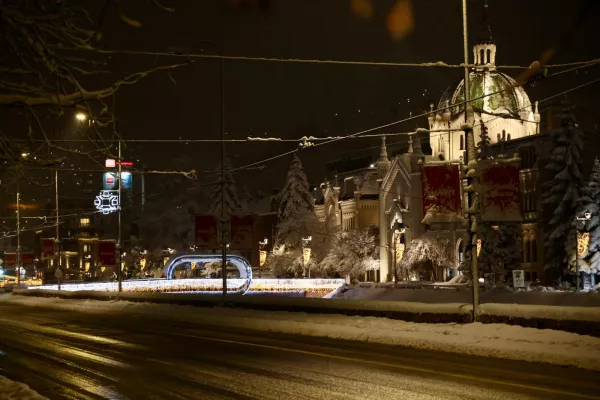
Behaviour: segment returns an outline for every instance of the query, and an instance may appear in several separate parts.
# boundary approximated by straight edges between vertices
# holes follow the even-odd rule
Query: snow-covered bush
[[[375,238],[368,230],[354,230],[347,232],[343,232],[337,233],[333,239],[329,251],[320,264],[322,273],[326,274],[334,272],[343,277],[349,276],[354,278],[363,274],[367,271],[375,268],[379,265],[376,261],[378,254]]]
[[[419,238],[413,239],[408,245],[402,259],[397,266],[397,273],[399,277],[406,277],[415,274],[422,274],[429,275],[432,280],[438,280],[441,278],[440,274],[444,268],[451,268],[455,265],[452,260],[452,246],[448,239],[441,237],[434,237],[427,234]]]

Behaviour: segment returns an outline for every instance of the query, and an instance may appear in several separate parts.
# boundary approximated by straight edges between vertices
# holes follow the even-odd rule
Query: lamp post
[[[259,280],[261,277],[261,269],[264,264],[266,260],[266,252],[264,249],[265,247],[268,243],[268,238],[265,237],[263,241],[258,241],[259,247]]]
[[[310,236],[306,238],[302,238],[302,254],[303,272],[304,275],[305,271],[307,262],[308,264],[308,279],[310,279],[310,262],[309,264],[310,256],[310,248],[306,248],[307,245],[311,242],[312,238],[312,236]]]
[[[578,263],[579,255],[579,223],[577,223],[576,226],[576,242],[575,240],[576,246],[575,258],[576,270],[576,292],[580,291],[580,280],[579,261]],[[579,216],[576,217],[577,221],[582,223],[582,227],[584,227],[586,222],[591,219],[591,212],[585,211],[581,217]]]
[[[223,300],[227,294],[227,263],[228,233],[227,229],[228,223],[228,216],[225,206],[226,204],[225,199],[226,195],[225,176],[225,128],[224,115],[225,111],[224,102],[224,86],[223,59],[219,58],[220,66],[220,113],[221,147],[221,231],[221,238],[222,272]],[[202,44],[208,45],[213,47],[219,57],[221,56],[221,52],[218,46],[212,42],[203,40],[195,43],[195,45]]]
[[[118,170],[117,175],[118,205],[117,209],[118,217],[118,236],[116,248],[119,255],[117,260],[115,260],[117,271],[118,288],[117,297],[118,299],[118,295],[122,290],[122,181],[122,140],[120,134],[118,137],[118,151],[117,166]],[[98,117],[93,119],[83,112],[78,112],[74,117],[80,122],[88,121],[88,126],[100,120]],[[119,120],[114,117],[114,102],[117,100],[113,100],[113,119],[115,126],[115,130],[119,135]]]

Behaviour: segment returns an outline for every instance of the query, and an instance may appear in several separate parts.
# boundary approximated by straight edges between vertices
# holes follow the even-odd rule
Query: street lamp
[[[577,222],[576,227],[576,240],[575,244],[576,250],[575,254],[576,274],[576,291],[578,292],[580,289],[580,282],[579,261],[578,263],[579,255],[579,225]],[[585,211],[581,217],[577,216],[576,218],[578,222],[582,222],[582,227],[585,227],[585,223],[591,219],[591,212]],[[586,252],[582,249],[582,253]]]
[[[75,117],[78,121],[82,122],[86,120],[87,120],[88,116],[84,113],[82,112],[78,112],[75,116]]]
[[[304,273],[306,266],[307,263],[308,265],[308,277],[310,280],[310,265],[309,260],[310,262],[311,249],[306,247],[311,241],[312,240],[312,236],[310,236],[306,238],[302,238],[302,251],[303,273]]]
[[[266,253],[265,247],[268,243],[268,238],[265,237],[263,241],[258,241],[259,247],[259,280],[261,277],[261,267],[265,264],[266,260],[266,256],[267,252]]]

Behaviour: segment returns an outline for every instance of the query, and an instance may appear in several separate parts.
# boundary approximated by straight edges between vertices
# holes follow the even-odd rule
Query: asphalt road
[[[409,348],[258,332],[241,331],[127,315],[101,315],[34,308],[0,303],[0,373],[11,379],[23,382],[50,399],[369,399],[562,399],[575,398],[600,399],[600,374],[576,369],[417,350]]]

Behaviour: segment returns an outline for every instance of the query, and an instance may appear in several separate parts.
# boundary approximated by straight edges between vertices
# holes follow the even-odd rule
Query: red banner
[[[41,254],[42,258],[50,258],[54,256],[55,240],[51,238],[42,238],[41,243]]]
[[[252,215],[247,215],[243,216],[231,216],[231,226],[230,247],[237,250],[248,249],[252,249],[254,244],[253,227],[254,223],[254,219]]]
[[[17,260],[17,254],[15,253],[6,253],[5,251],[4,256],[4,257],[6,268],[11,268],[9,269],[16,268]]]
[[[34,262],[35,258],[33,253],[22,253],[21,256],[21,262],[22,266],[29,266],[34,264]]]
[[[424,165],[422,175],[423,215],[426,215],[429,210],[434,208],[437,213],[442,214],[452,214],[461,215],[462,211],[461,203],[460,174],[459,165],[455,164],[436,164],[432,165]]]
[[[218,239],[217,222],[214,216],[210,215],[202,215],[200,216],[196,216],[195,221],[195,244],[197,248],[212,249],[218,248]]]
[[[102,266],[116,266],[116,243],[112,241],[100,241],[98,246],[99,248],[99,261]]]
[[[520,201],[520,177],[518,165],[506,163],[495,163],[491,161],[480,162],[483,193],[481,211],[481,219],[484,221],[517,222],[522,220]]]

